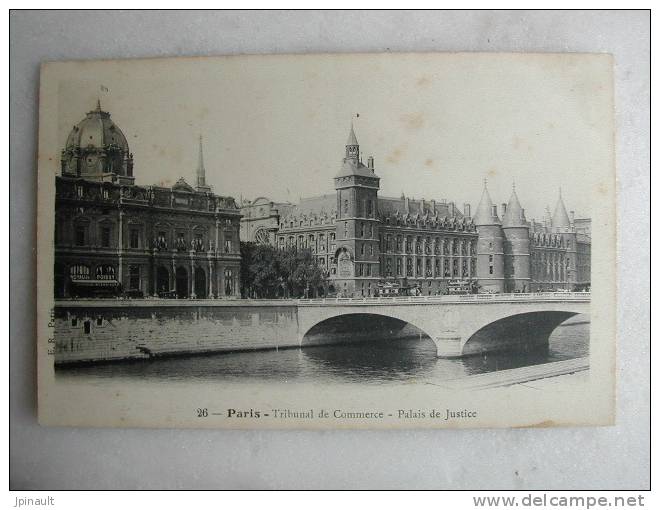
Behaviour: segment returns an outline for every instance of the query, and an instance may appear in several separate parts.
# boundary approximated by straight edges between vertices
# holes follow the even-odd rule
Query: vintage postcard
[[[438,428],[606,425],[615,423],[616,190],[614,147],[613,60],[603,54],[429,54],[278,55],[44,63],[41,71],[38,171],[38,360],[39,420],[44,425],[234,428]]]

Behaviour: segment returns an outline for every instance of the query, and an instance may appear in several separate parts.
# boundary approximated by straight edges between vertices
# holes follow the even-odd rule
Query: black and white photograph
[[[45,63],[41,72],[39,176],[39,265],[40,271],[39,416],[42,424],[66,425],[234,428],[420,428],[600,425],[614,422],[614,335],[612,301],[615,247],[612,59],[606,54],[456,54],[253,56]]]

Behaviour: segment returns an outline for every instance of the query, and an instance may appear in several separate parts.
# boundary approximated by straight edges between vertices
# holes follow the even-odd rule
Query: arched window
[[[114,267],[110,264],[105,264],[97,266],[96,271],[96,280],[115,280],[115,271]]]
[[[90,270],[89,266],[82,264],[75,264],[70,267],[69,273],[71,280],[90,280]]]

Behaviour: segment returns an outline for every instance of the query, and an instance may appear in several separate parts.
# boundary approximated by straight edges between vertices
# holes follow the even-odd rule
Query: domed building
[[[240,296],[240,248],[239,244],[240,212],[234,198],[215,194],[206,182],[201,136],[194,187],[182,177],[171,187],[136,185],[133,173],[133,157],[123,131],[113,122],[109,113],[102,110],[100,102],[69,133],[61,154],[61,175],[56,177],[55,246],[55,298],[130,296],[139,297],[215,298]]]
[[[62,151],[61,160],[62,175],[80,177],[88,180],[114,182],[122,184],[133,184],[133,156],[130,152],[127,140],[122,131],[111,119],[110,113],[103,111],[99,100],[95,109],[87,113],[85,118],[73,127],[67,139],[65,147]]]

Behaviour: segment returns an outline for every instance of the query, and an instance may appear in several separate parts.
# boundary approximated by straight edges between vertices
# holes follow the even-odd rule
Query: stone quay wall
[[[286,348],[299,346],[297,307],[279,302],[261,302],[257,304],[248,304],[237,302],[215,303],[189,301],[181,302],[153,300],[148,302],[122,302],[94,301],[61,302],[55,305],[55,364],[63,364],[147,358],[177,354]]]

